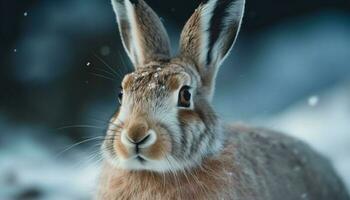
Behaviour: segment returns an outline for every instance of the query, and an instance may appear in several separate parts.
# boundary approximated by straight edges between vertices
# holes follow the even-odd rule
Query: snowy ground
[[[268,120],[264,120],[261,124],[279,130],[301,139],[307,142],[314,148],[329,158],[347,185],[349,192],[350,190],[350,82],[340,87],[335,88],[320,94],[316,94],[292,106],[280,114]]]
[[[97,176],[98,168],[95,161],[94,156],[72,149],[63,153],[59,153],[67,147],[68,143],[50,141],[50,138],[32,133],[33,129],[13,127],[0,123],[1,130],[12,130],[11,134],[5,139],[0,141],[0,199],[3,200],[63,200],[84,200],[90,199],[94,191],[95,180]]]

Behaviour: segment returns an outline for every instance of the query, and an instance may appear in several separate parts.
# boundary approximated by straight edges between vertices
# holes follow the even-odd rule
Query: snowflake
[[[301,169],[301,167],[299,166],[295,166],[293,169],[294,171],[299,172]]]
[[[305,193],[304,192],[301,196],[302,199],[307,199],[307,194]]]
[[[308,102],[308,104],[312,107],[316,106],[318,104],[319,100],[318,96],[314,95],[316,96],[313,96],[309,97]]]
[[[149,84],[148,85],[150,89],[154,89],[156,86],[156,84],[154,82]]]

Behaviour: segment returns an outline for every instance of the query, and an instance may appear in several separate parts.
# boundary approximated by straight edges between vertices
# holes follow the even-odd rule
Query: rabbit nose
[[[149,147],[155,143],[157,138],[156,134],[154,130],[150,129],[150,130],[143,134],[143,137],[138,136],[138,137],[135,136],[126,131],[123,131],[121,135],[121,142],[126,146],[130,147],[143,148]]]

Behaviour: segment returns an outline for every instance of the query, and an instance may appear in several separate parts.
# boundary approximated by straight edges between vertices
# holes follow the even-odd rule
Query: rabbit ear
[[[144,65],[152,61],[167,59],[170,57],[170,42],[166,31],[158,16],[156,14],[143,0],[112,0],[113,8],[116,14],[119,29],[124,47],[134,66],[137,67]]]
[[[187,22],[181,34],[180,45],[181,56],[194,61],[202,78],[204,87],[209,87],[208,95],[212,97],[212,91],[217,70],[222,62],[228,54],[232,47],[239,32],[244,10],[245,0],[202,0],[202,2]]]

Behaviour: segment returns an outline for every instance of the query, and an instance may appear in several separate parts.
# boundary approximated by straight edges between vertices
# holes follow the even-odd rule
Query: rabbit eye
[[[118,95],[118,100],[120,104],[122,103],[123,93],[123,91],[121,90]]]
[[[183,86],[180,90],[178,100],[178,106],[183,107],[190,107],[191,98],[190,87],[188,86]]]

